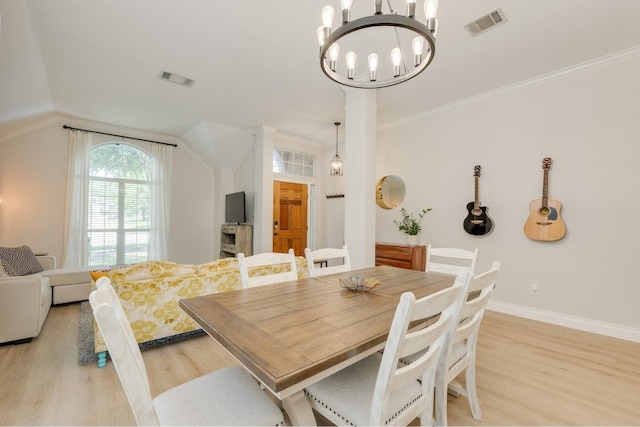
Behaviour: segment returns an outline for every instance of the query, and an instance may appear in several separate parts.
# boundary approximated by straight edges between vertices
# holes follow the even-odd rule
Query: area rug
[[[95,352],[93,332],[93,316],[91,307],[89,301],[85,301],[80,304],[80,309],[78,333],[78,365],[85,365],[93,363],[97,363],[97,358]],[[201,328],[193,331],[141,343],[138,346],[143,350],[154,348],[163,345],[177,342],[194,337],[201,336],[206,334]]]

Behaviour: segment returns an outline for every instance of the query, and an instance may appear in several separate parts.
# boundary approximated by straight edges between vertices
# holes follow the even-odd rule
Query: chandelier
[[[331,79],[342,85],[358,88],[381,88],[405,82],[422,72],[432,61],[435,51],[435,38],[437,30],[437,21],[436,17],[438,0],[426,0],[424,4],[425,25],[416,18],[416,0],[406,0],[406,16],[397,14],[392,8],[389,0],[387,2],[389,13],[383,13],[383,0],[373,0],[374,11],[372,15],[351,20],[351,11],[354,0],[341,0],[342,22],[340,27],[332,32],[334,8],[326,5],[322,10],[322,25],[316,30],[320,47],[320,62],[322,71]],[[343,58],[339,55],[341,50],[346,53]]]
[[[338,130],[341,123],[336,121],[334,124],[336,127],[336,152],[332,159],[330,163],[330,176],[343,176],[343,162],[341,158],[338,153]]]

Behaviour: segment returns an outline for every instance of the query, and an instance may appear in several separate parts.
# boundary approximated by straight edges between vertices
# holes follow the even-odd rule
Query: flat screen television
[[[225,223],[234,223],[238,224],[246,222],[245,199],[245,191],[233,193],[226,195],[225,208]]]

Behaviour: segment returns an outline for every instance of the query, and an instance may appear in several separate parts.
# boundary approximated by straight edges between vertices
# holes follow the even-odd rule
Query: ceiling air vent
[[[502,10],[499,8],[486,15],[464,26],[474,37],[487,31],[488,30],[508,21]]]
[[[189,78],[165,71],[161,71],[160,75],[159,77],[164,80],[178,84],[183,86],[190,87],[195,83],[195,80]]]

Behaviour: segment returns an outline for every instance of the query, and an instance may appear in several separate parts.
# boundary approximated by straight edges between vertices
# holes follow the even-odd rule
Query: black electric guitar
[[[469,212],[463,223],[464,230],[468,233],[474,235],[483,235],[489,233],[492,229],[493,223],[487,214],[487,207],[480,206],[479,197],[479,181],[481,166],[477,164],[474,168],[475,188],[475,201],[468,203],[466,207]]]

